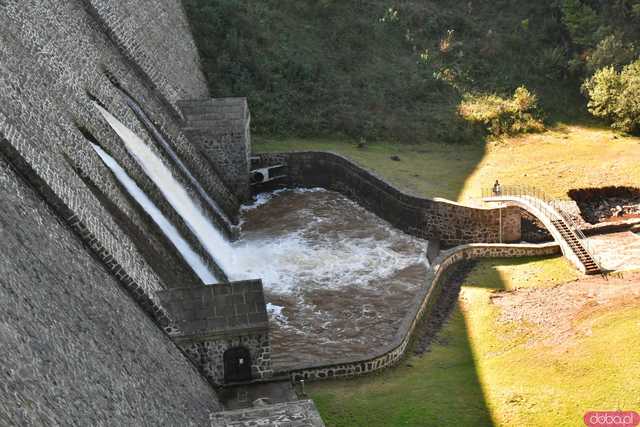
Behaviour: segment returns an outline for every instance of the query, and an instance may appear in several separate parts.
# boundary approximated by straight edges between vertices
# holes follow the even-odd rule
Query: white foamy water
[[[138,116],[152,132],[155,140],[160,144],[171,159],[182,171],[187,177],[192,185],[200,195],[207,203],[226,224],[231,229],[235,227],[227,216],[215,200],[213,200],[180,158],[146,114],[144,110],[131,98],[128,97],[128,104]]]
[[[198,277],[206,284],[210,284],[219,281],[216,277],[209,269],[206,264],[198,254],[192,249],[187,241],[181,236],[179,232],[149,198],[129,176],[119,164],[108,154],[97,145],[92,144],[93,148],[105,164],[114,174],[117,179],[134,199],[145,211],[160,228],[164,234],[171,242]]]
[[[331,197],[317,202],[316,206],[294,207],[288,212],[274,212],[280,218],[264,228],[243,233],[242,239],[234,244],[236,270],[240,279],[261,278],[267,289],[280,294],[294,293],[301,288],[308,290],[313,288],[336,289],[348,286],[366,286],[373,281],[386,278],[401,270],[417,263],[425,263],[426,243],[400,232],[354,203],[344,198]],[[283,190],[261,195],[255,203],[244,208],[245,217],[248,211],[258,210],[276,199]],[[323,189],[305,190],[284,190],[296,193],[329,193]],[[344,215],[355,215],[355,218],[345,218]],[[306,202],[316,203],[309,197]],[[273,228],[274,223],[282,223]]]
[[[270,303],[267,303],[266,306],[267,313],[278,322],[283,325],[285,325],[289,322],[287,316],[283,314],[284,307]]]
[[[233,250],[231,245],[209,219],[198,204],[192,200],[189,194],[158,155],[138,136],[111,114],[95,102],[96,107],[109,124],[119,136],[128,151],[161,192],[165,198],[185,222],[206,250],[218,265],[227,275],[234,276],[234,269]]]
[[[271,192],[266,193],[260,193],[255,196],[255,200],[251,203],[247,204],[241,206],[240,211],[245,212],[258,208],[268,203],[277,196],[282,193],[289,192],[294,192],[299,194],[308,193],[321,192],[325,192],[328,190],[318,187],[313,188],[301,188],[291,189],[287,188],[275,190]]]

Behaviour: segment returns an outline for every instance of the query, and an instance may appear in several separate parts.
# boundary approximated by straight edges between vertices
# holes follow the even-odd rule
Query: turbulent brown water
[[[391,341],[412,302],[418,288],[423,285],[426,271],[425,251],[427,243],[398,231],[374,215],[337,193],[319,189],[311,190],[289,190],[261,195],[256,203],[243,209],[242,237],[235,247],[242,265],[236,267],[246,272],[246,278],[262,278],[271,315],[273,358],[275,368],[306,364],[328,363],[356,355],[366,355]]]

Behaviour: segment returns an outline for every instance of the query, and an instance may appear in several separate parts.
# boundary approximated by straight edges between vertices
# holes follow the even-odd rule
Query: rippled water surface
[[[337,193],[318,189],[314,190],[289,190],[261,195],[256,203],[243,209],[242,237],[235,245],[237,264],[234,271],[244,271],[242,278],[262,278],[272,320],[273,361],[276,368],[301,364],[331,362],[355,355],[364,355],[389,342],[397,331],[400,321],[412,303],[417,289],[424,284],[426,241],[417,239],[398,231],[374,215]]]

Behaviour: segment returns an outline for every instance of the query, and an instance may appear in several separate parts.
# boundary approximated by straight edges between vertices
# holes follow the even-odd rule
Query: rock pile
[[[640,218],[640,189],[629,187],[607,187],[600,188],[573,190],[569,191],[569,196],[576,201],[580,208],[581,213],[585,220],[592,224],[604,222],[612,222],[624,219],[637,217]]]
[[[640,217],[640,197],[631,200],[620,198],[603,199],[598,203],[590,203],[585,207],[587,208],[585,213],[589,222],[594,223],[616,221],[614,220],[633,217]]]

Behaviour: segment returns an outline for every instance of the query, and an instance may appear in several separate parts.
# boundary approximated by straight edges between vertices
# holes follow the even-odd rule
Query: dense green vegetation
[[[461,99],[497,96],[509,97],[517,87],[524,86],[535,94],[549,121],[586,114],[586,101],[579,93],[580,83],[598,70],[607,66],[622,67],[638,57],[637,41],[640,34],[640,0],[544,0],[533,2],[503,0],[459,2],[405,0],[401,1],[269,0],[257,2],[246,0],[184,0],[204,62],[204,68],[214,96],[247,96],[252,106],[254,131],[259,134],[310,136],[345,135],[352,138],[379,139],[419,142],[426,140],[449,142],[477,140],[478,130],[459,115]],[[517,130],[532,131],[538,127],[523,126]]]
[[[478,126],[472,126],[458,114],[460,101],[465,97],[510,96],[517,87],[524,86],[536,95],[548,121],[586,114],[586,101],[580,94],[581,82],[605,66],[622,67],[637,58],[638,50],[635,42],[640,35],[640,0],[542,0],[538,1],[482,0],[460,2],[409,0],[387,2],[379,0],[354,1],[268,0],[258,2],[246,0],[184,0],[204,62],[204,67],[214,96],[248,96],[253,112],[254,131],[259,134],[295,135],[300,136],[345,135],[352,138],[379,139],[419,142],[426,140],[452,142],[478,139]]]
[[[548,121],[586,114],[586,102],[579,90],[582,81],[607,65],[619,68],[638,57],[637,41],[640,34],[640,0],[542,0],[538,1],[482,0],[462,2],[404,0],[389,2],[378,0],[356,1],[312,0],[184,0],[204,62],[204,68],[214,96],[247,96],[252,106],[254,131],[259,134],[310,136],[343,135],[351,138],[380,139],[419,142],[426,140],[449,142],[477,140],[479,127],[469,123],[458,113],[461,99],[491,100],[493,96],[509,97],[517,87],[524,86],[536,95]],[[539,130],[537,126],[516,126],[515,131]]]
[[[597,71],[590,79],[585,82],[584,87],[589,97],[589,110],[593,115],[607,119],[611,122],[613,128],[627,132],[633,132],[640,128],[640,85],[640,59],[626,66],[619,72],[612,66],[605,67]]]

